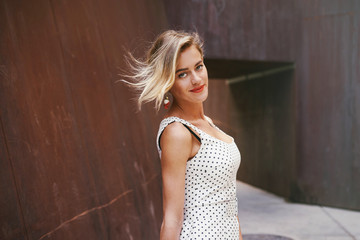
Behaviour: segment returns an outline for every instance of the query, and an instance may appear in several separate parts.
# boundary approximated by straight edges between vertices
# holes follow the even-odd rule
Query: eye
[[[197,66],[196,69],[197,70],[201,70],[204,66],[201,64]]]
[[[177,76],[180,78],[185,78],[187,75],[187,73],[185,72],[181,73]]]

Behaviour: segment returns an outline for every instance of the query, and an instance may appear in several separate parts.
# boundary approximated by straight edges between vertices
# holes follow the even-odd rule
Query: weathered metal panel
[[[161,189],[160,164],[156,150],[155,139],[159,118],[150,107],[146,106],[141,114],[136,112],[136,104],[129,100],[134,96],[123,84],[115,84],[119,73],[126,68],[124,61],[124,48],[135,49],[134,37],[139,42],[152,39],[166,24],[161,2],[108,1],[45,1],[27,2],[2,0],[1,7],[2,18],[7,20],[1,23],[2,29],[0,54],[1,58],[0,108],[3,131],[6,141],[1,141],[1,148],[8,147],[8,158],[1,152],[1,164],[6,192],[0,199],[14,199],[2,206],[14,211],[13,215],[5,211],[0,217],[0,222],[10,221],[9,232],[1,235],[1,239],[80,239],[157,239],[159,235],[161,216]],[[18,184],[17,190],[12,182],[11,175]],[[13,173],[8,165],[10,160],[13,167]],[[144,46],[135,50],[140,53]],[[22,228],[21,214],[24,220]]]
[[[21,3],[14,1],[4,2],[9,20],[9,30],[12,37],[11,46],[11,52],[3,53],[7,58],[8,68],[16,69],[17,79],[11,78],[5,80],[5,90],[10,95],[1,109],[7,109],[4,119],[4,127],[8,142],[9,153],[13,163],[15,179],[19,184],[19,195],[29,239],[37,239],[56,228],[73,217],[97,204],[98,200],[92,196],[94,189],[91,178],[86,170],[87,162],[74,116],[74,112],[67,85],[63,78],[64,77],[61,47],[58,38],[51,7],[48,1],[38,2],[35,11],[33,3]],[[85,228],[90,224],[96,226],[83,233],[87,237],[96,236],[101,237],[101,225],[98,213],[91,217],[79,222],[80,228]],[[71,229],[72,224],[63,224],[67,227]],[[67,236],[61,234],[64,239]]]
[[[298,130],[299,134],[298,157],[298,169],[297,173],[298,187],[293,194],[294,199],[299,198],[303,201],[314,203],[322,203],[335,206],[360,209],[360,197],[359,193],[360,171],[360,120],[358,110],[360,106],[360,101],[356,96],[360,94],[359,76],[359,29],[360,3],[356,1],[346,1],[342,2],[336,1],[325,2],[317,1],[314,5],[309,2],[303,2],[303,8],[308,10],[303,12],[302,25],[302,52],[300,62],[301,69],[298,73],[299,78],[298,85],[299,100],[298,113]]]
[[[283,61],[287,62],[292,61],[296,58],[299,50],[301,23],[300,15],[301,13],[301,1],[271,0],[273,1],[261,0],[250,0],[202,1],[194,0],[174,1],[164,1],[169,24],[173,27],[187,30],[198,31],[205,40],[205,56],[211,58],[233,59],[265,61]]]

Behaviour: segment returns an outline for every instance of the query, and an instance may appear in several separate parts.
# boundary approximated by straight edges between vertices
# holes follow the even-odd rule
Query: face
[[[202,56],[196,47],[194,45],[184,50],[180,55],[178,59],[175,76],[175,82],[173,86],[170,91],[173,96],[178,103],[182,104],[201,103],[207,99],[208,93],[208,79],[207,70],[203,62]]]

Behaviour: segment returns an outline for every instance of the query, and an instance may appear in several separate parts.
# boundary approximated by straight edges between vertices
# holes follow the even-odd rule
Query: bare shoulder
[[[192,147],[192,137],[190,132],[184,127],[182,123],[176,122],[175,122],[168,125],[163,132],[162,136],[160,140],[160,144],[162,149],[163,155],[177,155],[177,157],[183,155],[185,155],[181,157],[189,157],[186,155],[190,155]]]
[[[174,141],[180,143],[191,141],[191,135],[189,131],[184,127],[182,123],[178,122],[174,122],[170,124],[164,129],[162,136],[161,141],[165,141],[165,139],[167,143],[168,141],[172,142]]]

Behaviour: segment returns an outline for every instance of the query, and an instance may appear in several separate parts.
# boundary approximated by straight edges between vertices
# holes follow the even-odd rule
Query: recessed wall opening
[[[242,155],[242,162],[238,174],[238,179],[289,199],[290,189],[294,185],[295,178],[295,108],[293,78],[294,64],[289,62],[242,61],[238,60],[204,59],[208,70],[210,89],[209,99],[205,104],[206,112],[219,118],[214,119],[225,131],[234,136]]]

